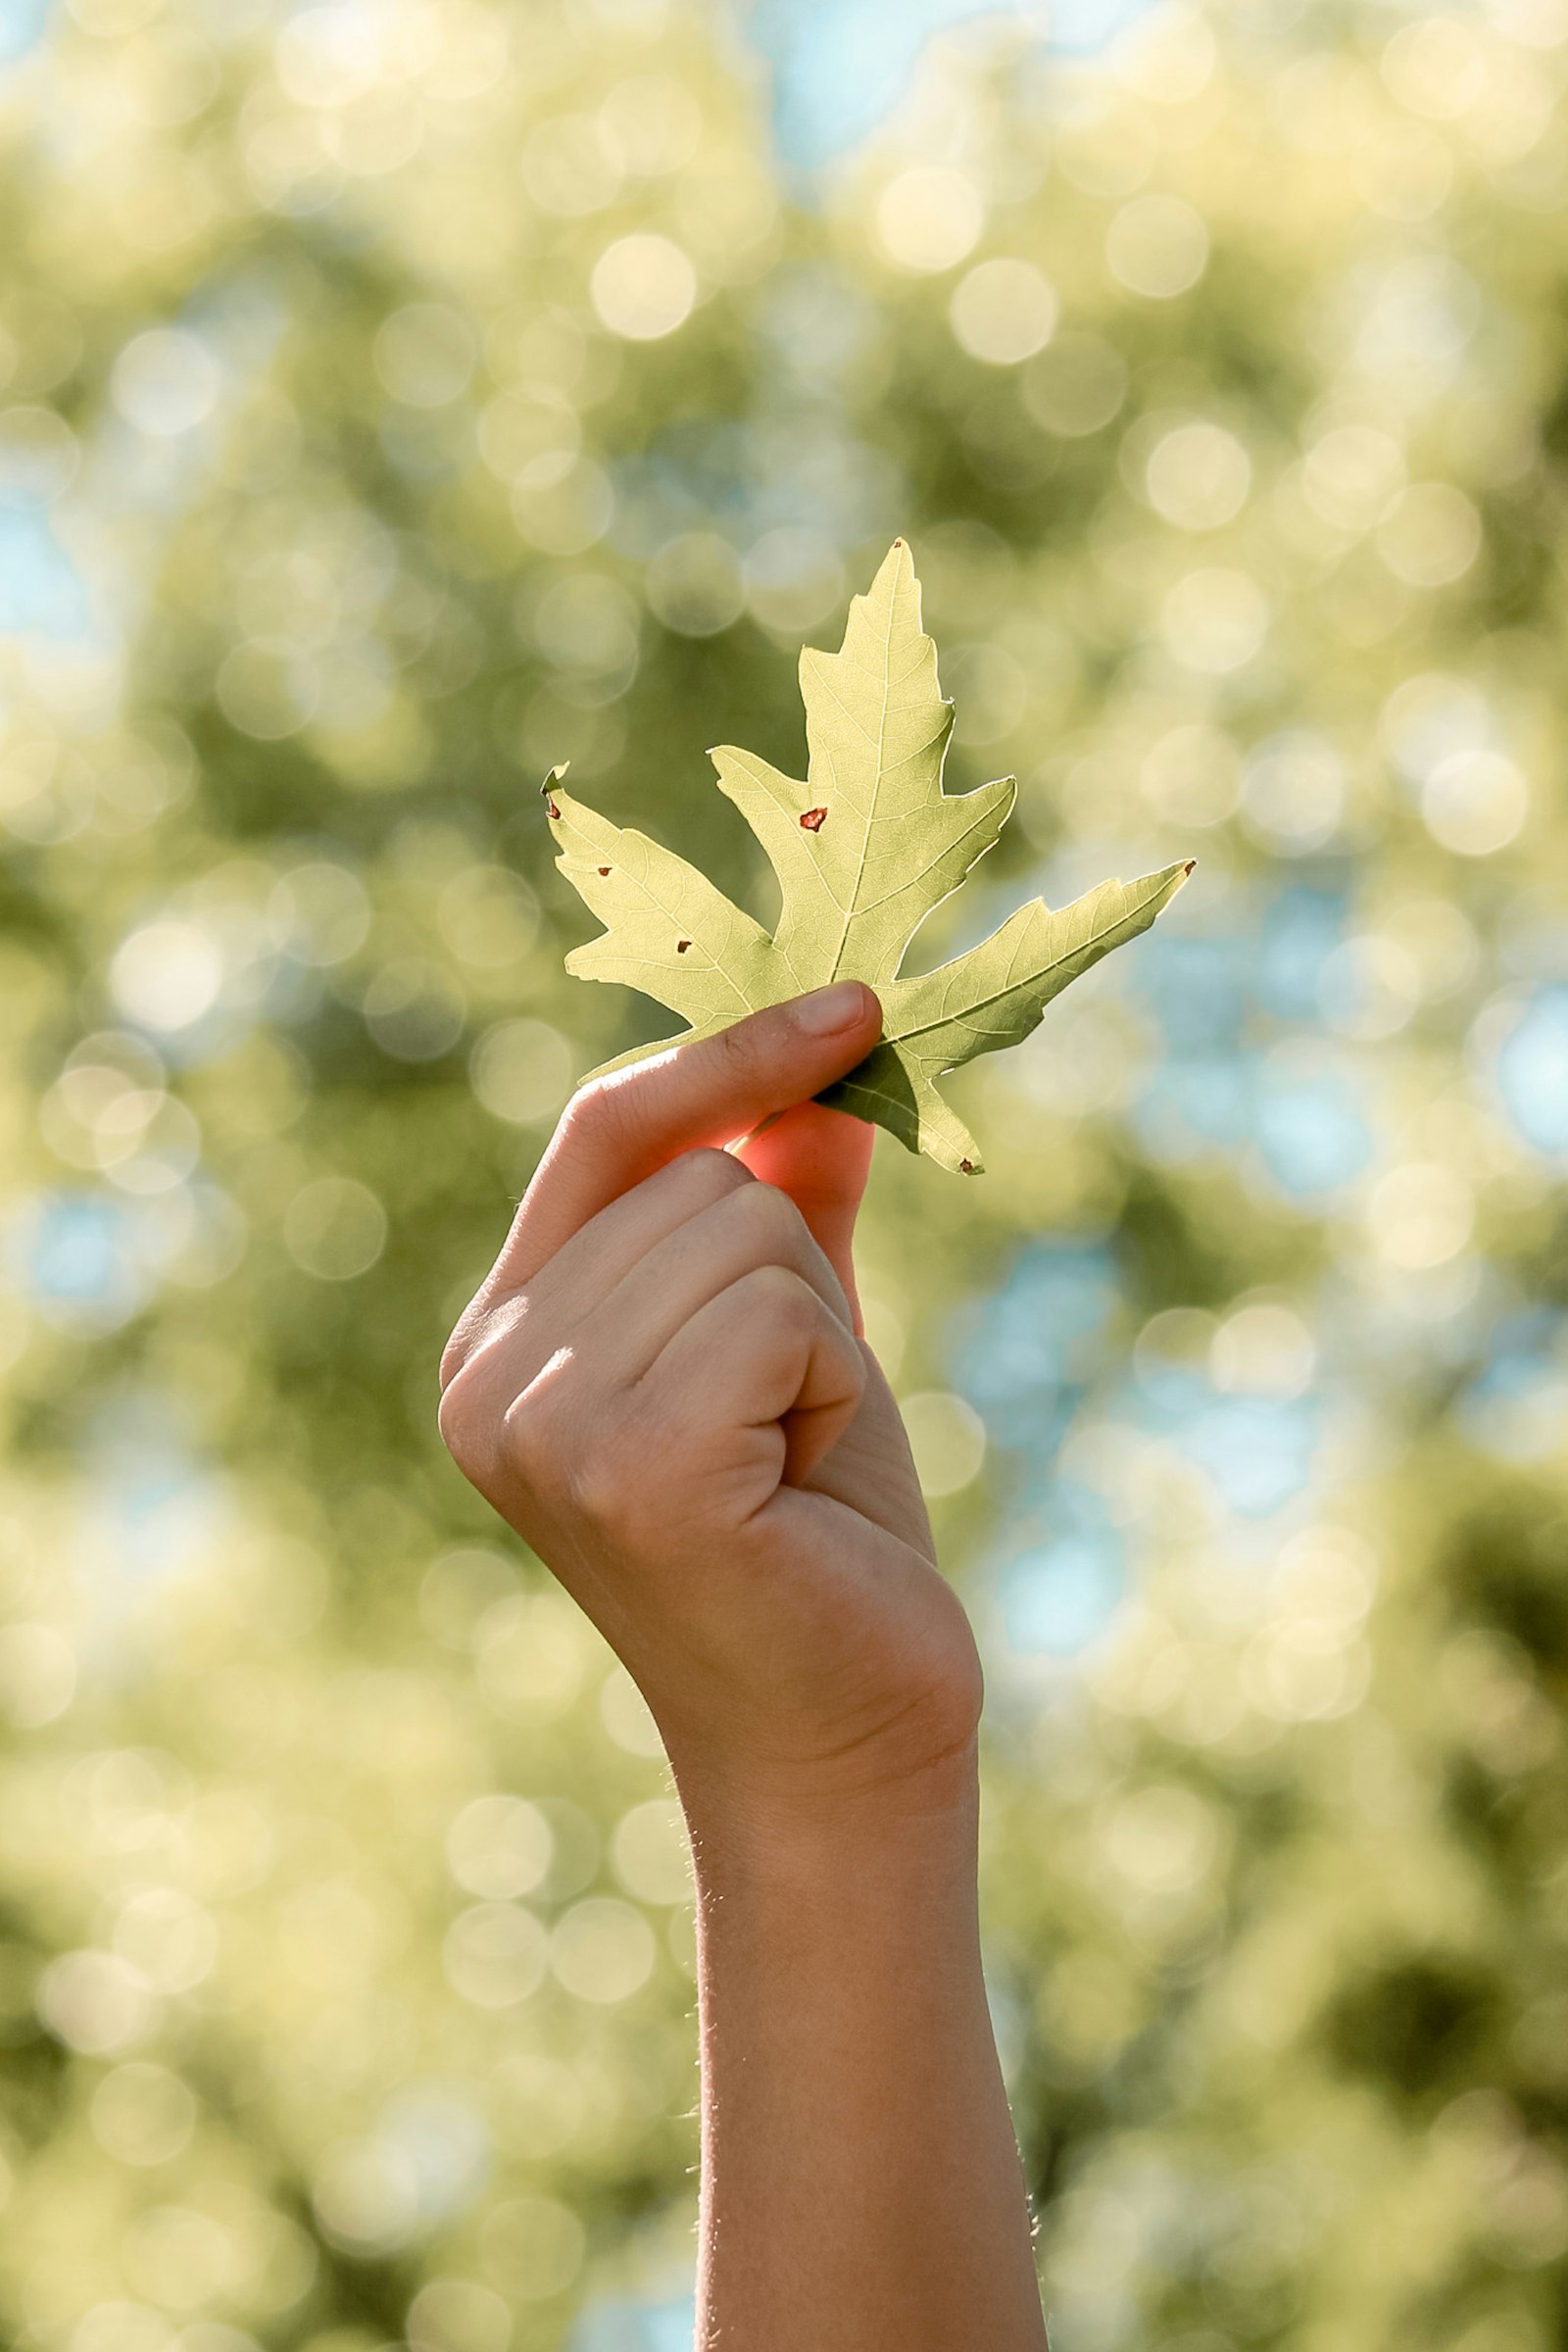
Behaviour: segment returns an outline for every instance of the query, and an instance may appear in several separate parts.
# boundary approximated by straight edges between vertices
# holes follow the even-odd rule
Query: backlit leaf
[[[920,591],[906,545],[897,541],[866,595],[853,600],[840,652],[803,651],[800,671],[809,756],[805,783],[731,746],[712,753],[720,786],[749,821],[780,880],[782,911],[771,935],[683,859],[635,830],[618,828],[564,791],[558,770],[544,788],[563,870],[607,930],[565,959],[572,974],[632,985],[687,1019],[686,1037],[711,1034],[753,1010],[845,977],[874,986],[884,1008],[883,1042],[820,1100],[873,1121],[953,1170],[978,1171],[980,1152],[935,1085],[943,1073],[1028,1035],[1054,995],[1110,950],[1146,929],[1192,871],[1183,861],[1126,884],[1109,880],[1058,911],[1033,900],[983,942],[926,975],[899,976],[912,934],[996,841],[1016,797],[1011,777],[957,795],[944,793],[941,776],[954,714],[938,684],[935,647],[920,626]],[[662,1048],[645,1045],[602,1067],[612,1070]]]

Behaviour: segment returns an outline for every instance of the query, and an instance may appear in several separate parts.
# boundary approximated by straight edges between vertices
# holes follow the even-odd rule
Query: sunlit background
[[[828,642],[895,532],[910,536],[957,715],[953,780],[1018,771],[1019,816],[915,954],[962,944],[1015,904],[1196,854],[1199,873],[1156,931],[1070,991],[1028,1046],[954,1081],[991,1173],[963,1186],[880,1139],[864,1238],[869,1315],[987,1660],[986,1958],[1059,2352],[1555,2352],[1568,2338],[1568,871],[1563,686],[1568,536],[1568,0],[981,9],[956,0],[0,0],[1,1353],[8,1464],[1,1505],[0,2337],[51,2352],[690,2352],[696,2147],[691,1903],[677,1822],[647,1711],[593,1631],[462,1484],[434,1435],[434,1360],[577,1074],[665,1017],[561,970],[588,922],[549,861],[536,788],[549,763],[768,910],[767,884],[702,754],[721,739],[799,761],[798,645]]]

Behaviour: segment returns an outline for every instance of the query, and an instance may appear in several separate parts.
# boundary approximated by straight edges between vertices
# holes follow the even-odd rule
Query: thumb
[[[854,1311],[858,1335],[863,1328],[855,1282],[852,1246],[855,1222],[870,1167],[875,1129],[864,1120],[813,1102],[788,1108],[731,1151],[757,1177],[784,1192],[796,1203],[812,1235],[831,1263]]]
[[[479,1296],[484,1305],[521,1287],[589,1218],[680,1153],[697,1147],[725,1145],[810,1099],[862,1058],[880,1033],[880,1008],[872,991],[858,983],[840,983],[757,1013],[710,1037],[682,1044],[582,1089],[568,1107],[530,1184],[504,1249]],[[823,1112],[849,1126],[859,1123]]]

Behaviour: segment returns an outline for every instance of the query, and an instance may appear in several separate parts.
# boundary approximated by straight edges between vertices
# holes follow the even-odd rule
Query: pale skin
[[[852,1233],[870,1159],[872,1129],[809,1099],[867,1053],[881,1021],[870,990],[843,982],[588,1087],[567,1107],[494,1266],[453,1335],[442,1363],[441,1430],[460,1466],[587,1611],[639,1685],[662,1731],[691,1834],[697,1879],[702,2124],[698,2352],[1045,2352],[1025,2187],[982,1984],[976,1894],[978,1653],[962,1607],[942,1576],[896,1401],[861,1334],[852,1264]]]

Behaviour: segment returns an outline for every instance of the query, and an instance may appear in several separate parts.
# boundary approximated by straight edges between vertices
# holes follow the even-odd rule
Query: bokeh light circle
[[[1144,472],[1149,502],[1167,520],[1188,531],[1214,530],[1235,517],[1247,500],[1251,480],[1250,461],[1241,442],[1224,428],[1206,421],[1196,420],[1175,427],[1161,438],[1151,453]]]
[[[290,1255],[302,1270],[321,1281],[345,1282],[366,1273],[380,1257],[388,1231],[385,1209],[370,1189],[353,1178],[325,1177],[305,1185],[290,1200],[282,1218],[282,1239]]]
[[[206,344],[192,332],[176,327],[157,327],[132,338],[118,354],[111,375],[111,394],[122,416],[143,433],[158,439],[176,438],[206,421],[218,404],[220,382],[218,367]]]
[[[1189,290],[1202,274],[1208,259],[1209,237],[1202,216],[1185,199],[1167,195],[1147,195],[1134,198],[1113,217],[1105,236],[1105,255],[1110,273],[1131,291],[1152,300],[1171,300]]]
[[[956,266],[972,251],[982,232],[986,209],[979,189],[970,175],[951,165],[916,165],[897,175],[883,188],[874,208],[875,232],[885,256],[899,267],[912,272],[939,273]]]
[[[689,255],[671,239],[659,233],[640,232],[621,238],[606,249],[593,270],[589,290],[595,310],[607,328],[631,341],[653,341],[669,335],[685,322],[697,302],[698,276]]]
[[[1051,339],[1060,314],[1059,297],[1040,270],[1027,261],[998,257],[976,265],[955,287],[948,315],[957,342],[972,357],[996,367],[1015,366],[1039,353]]]
[[[1429,831],[1442,846],[1468,858],[1492,856],[1519,837],[1529,812],[1529,791],[1525,778],[1513,761],[1500,753],[1483,749],[1455,752],[1438,762],[1427,776],[1421,791],[1421,813]]]

